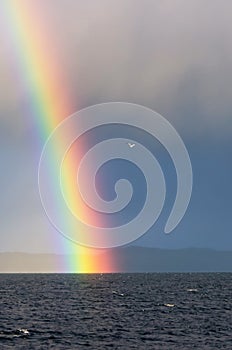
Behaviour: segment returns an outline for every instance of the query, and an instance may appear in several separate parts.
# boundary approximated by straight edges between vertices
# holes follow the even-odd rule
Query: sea
[[[153,273],[125,274],[0,274],[0,349],[104,349],[228,349],[232,350],[232,273]]]

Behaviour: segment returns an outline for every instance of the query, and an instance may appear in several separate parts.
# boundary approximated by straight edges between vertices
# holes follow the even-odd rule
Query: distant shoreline
[[[110,273],[117,272],[126,273],[163,272],[168,273],[175,272],[173,273],[214,272],[232,272],[232,251],[218,251],[210,249],[196,248],[190,248],[174,250],[138,247],[122,247],[113,249],[111,253],[114,258],[115,269],[105,266],[103,271],[91,271],[91,273]],[[4,252],[0,254],[0,273],[88,273],[88,271],[77,271],[67,266],[69,261],[76,261],[78,266],[78,257],[69,255],[49,254],[36,254],[17,252]],[[99,254],[99,259],[104,259],[107,253],[104,251]]]

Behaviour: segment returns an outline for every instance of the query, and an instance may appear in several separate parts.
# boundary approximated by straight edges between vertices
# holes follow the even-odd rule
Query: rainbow
[[[63,72],[62,63],[57,56],[53,44],[54,34],[50,25],[46,19],[43,12],[41,2],[28,0],[18,1],[9,0],[4,3],[2,13],[7,31],[5,35],[8,35],[14,49],[14,61],[23,89],[28,92],[28,112],[32,121],[36,134],[36,140],[41,150],[46,140],[50,134],[61,121],[72,113],[72,107],[74,103],[75,96],[71,93],[67,79]],[[56,272],[62,271],[84,273],[115,272],[117,271],[116,261],[112,250],[103,251],[90,249],[80,246],[62,238],[58,233],[56,245],[62,245],[62,249],[66,257],[64,261],[57,261]],[[73,162],[70,158],[65,170],[65,184],[68,192],[72,192],[69,187],[72,182],[72,176],[73,172],[72,167]],[[50,174],[58,173],[59,169],[53,169],[52,164],[52,157],[55,157],[57,149],[63,145],[60,139],[59,144],[55,145],[53,154],[51,156],[51,165]],[[73,197],[71,199],[76,210],[82,210],[81,215],[86,215],[83,209],[79,208],[79,204]],[[79,157],[85,148],[84,143],[81,147]],[[50,242],[53,247],[55,242]],[[67,222],[67,229],[70,224]]]

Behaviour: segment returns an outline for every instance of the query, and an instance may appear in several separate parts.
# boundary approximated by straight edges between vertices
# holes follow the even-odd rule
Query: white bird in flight
[[[133,148],[135,145],[135,143],[132,143],[128,142],[128,146],[131,148]]]

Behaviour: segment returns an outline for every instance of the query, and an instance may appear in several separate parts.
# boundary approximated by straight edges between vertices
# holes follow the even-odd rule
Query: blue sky
[[[167,156],[163,150],[153,146],[162,164],[163,171],[166,175],[168,191],[164,209],[159,220],[151,230],[133,244],[167,248],[197,247],[232,250],[231,224],[232,172],[231,152],[232,146],[232,78],[231,61],[232,57],[231,38],[231,19],[232,3],[228,1],[205,1],[203,6],[202,1],[105,1],[101,0],[95,3],[88,1],[54,0],[42,5],[42,12],[46,13],[46,18],[41,17],[41,21],[48,20],[57,34],[54,44],[57,53],[62,59],[63,65],[74,99],[72,108],[74,112],[80,108],[98,103],[112,101],[121,101],[137,103],[151,108],[158,112],[171,122],[181,136],[188,150],[192,162],[194,181],[192,197],[187,213],[175,231],[168,236],[162,232],[175,195],[175,174]],[[3,39],[0,51],[2,59],[0,63],[1,86],[0,93],[0,135],[1,183],[0,214],[1,224],[0,251],[53,252],[61,251],[63,237],[59,237],[60,243],[56,244],[58,235],[47,220],[40,203],[37,184],[37,168],[42,145],[38,145],[30,116],[25,116],[25,107],[30,97],[27,91],[22,89],[14,72],[16,68],[9,56],[9,46],[5,29],[1,28]],[[143,193],[138,191],[136,200],[143,198]],[[117,166],[113,165],[114,172],[121,171]],[[124,172],[130,175],[129,167],[125,167]]]

